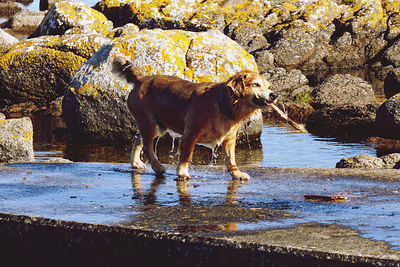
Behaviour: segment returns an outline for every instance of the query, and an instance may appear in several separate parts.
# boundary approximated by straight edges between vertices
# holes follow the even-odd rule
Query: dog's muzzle
[[[257,106],[261,107],[265,107],[269,105],[270,104],[275,102],[277,98],[278,97],[276,93],[272,92],[268,92],[270,93],[264,93],[257,96],[254,96],[253,101],[253,103]]]

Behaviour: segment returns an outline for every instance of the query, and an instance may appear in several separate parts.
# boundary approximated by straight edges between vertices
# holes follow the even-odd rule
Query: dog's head
[[[230,95],[234,102],[242,100],[247,104],[254,106],[256,108],[265,108],[270,104],[276,102],[277,95],[270,89],[271,85],[268,81],[256,72],[248,71],[241,71],[236,74],[229,79],[227,83],[227,90],[229,90]]]

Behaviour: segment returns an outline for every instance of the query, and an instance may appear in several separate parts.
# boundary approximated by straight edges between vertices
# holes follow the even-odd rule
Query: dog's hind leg
[[[143,128],[140,131],[142,135],[143,139],[143,149],[147,156],[153,170],[158,174],[160,174],[165,173],[166,169],[165,168],[159,161],[156,156],[154,152],[154,139],[158,136],[156,130],[156,129],[157,128],[148,126]]]
[[[145,169],[146,167],[140,157],[143,146],[143,140],[140,134],[139,134],[135,136],[132,148],[131,155],[131,164],[133,168],[138,169]]]

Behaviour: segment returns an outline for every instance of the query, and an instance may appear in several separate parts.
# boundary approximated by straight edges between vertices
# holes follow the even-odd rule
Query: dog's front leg
[[[226,138],[222,144],[224,149],[226,160],[227,168],[231,175],[233,180],[249,180],[250,176],[246,173],[245,172],[241,172],[238,168],[235,161],[235,151],[236,139],[237,138],[234,137],[230,138]]]
[[[179,149],[180,153],[179,158],[179,162],[177,168],[177,174],[179,178],[190,179],[190,176],[188,171],[188,167],[190,162],[192,158],[194,148],[197,141],[197,139],[191,136],[187,135],[183,135],[180,141]]]

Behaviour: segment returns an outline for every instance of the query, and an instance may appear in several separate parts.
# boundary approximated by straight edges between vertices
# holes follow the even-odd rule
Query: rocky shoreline
[[[258,71],[273,84],[274,89],[280,96],[280,104],[294,120],[305,124],[310,133],[347,139],[374,140],[380,136],[379,143],[400,143],[400,0],[350,1],[335,0],[303,1],[260,1],[223,0],[203,1],[111,1],[101,0],[92,8],[80,2],[40,1],[41,9],[51,6],[49,10],[34,12],[19,10],[0,26],[0,111],[6,115],[7,119],[31,115],[40,110],[57,107],[56,113],[61,114],[61,104],[68,131],[75,140],[90,140],[94,142],[128,142],[136,131],[134,123],[125,108],[125,100],[129,91],[128,85],[110,73],[110,62],[115,54],[123,54],[132,58],[133,62],[146,74],[170,74],[194,81],[219,81],[244,68]],[[373,70],[373,76],[383,84],[387,101],[378,104],[372,85],[363,79],[347,74],[331,74],[335,72],[367,68]],[[241,136],[259,138],[262,128],[262,119],[275,120],[274,112],[266,110],[245,123]],[[0,10],[7,12],[5,7],[0,6]],[[26,39],[20,35],[30,35]]]

